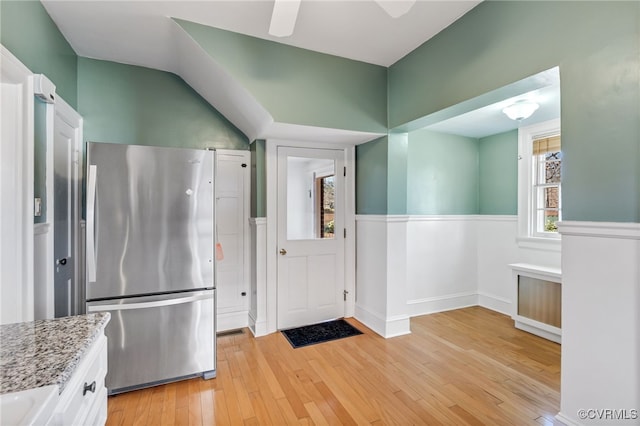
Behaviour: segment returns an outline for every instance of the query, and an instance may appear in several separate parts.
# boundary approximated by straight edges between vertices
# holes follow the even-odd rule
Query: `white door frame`
[[[2,172],[0,178],[0,226],[2,230],[2,241],[0,265],[0,283],[3,302],[0,323],[27,321],[34,320],[34,226],[33,222],[34,204],[33,196],[34,192],[34,105],[33,76],[30,70],[23,64],[8,50],[0,44],[0,79],[3,84],[11,85],[11,93],[2,93],[1,97],[13,97],[17,109],[9,111],[12,116],[12,123],[3,122],[2,139],[0,150],[2,161]],[[6,142],[5,137],[12,140]]]
[[[304,142],[274,139],[266,140],[265,154],[267,207],[266,216],[266,279],[266,332],[271,333],[277,331],[277,189],[277,150],[279,146],[290,147],[328,149],[344,149],[344,163],[347,171],[345,179],[345,227],[346,231],[345,246],[345,289],[348,293],[345,308],[345,317],[353,317],[355,308],[355,147],[353,143],[338,143]]]

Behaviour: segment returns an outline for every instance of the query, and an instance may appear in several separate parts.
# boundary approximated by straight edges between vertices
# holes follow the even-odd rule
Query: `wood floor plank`
[[[161,387],[155,387],[151,389],[151,396],[149,408],[148,415],[144,424],[149,425],[160,425],[162,420],[162,410],[164,403],[165,389]]]
[[[200,390],[200,381],[188,381],[189,385],[189,426],[198,426],[202,425],[202,406]]]
[[[161,422],[161,426],[167,426],[175,424],[176,404],[176,393],[177,383],[172,383],[161,387],[159,387],[164,389],[164,396],[162,410]]]
[[[224,390],[216,390],[213,395],[214,401],[214,420],[213,424],[224,426],[231,425],[228,408],[227,409],[226,395]]]
[[[347,321],[362,331],[362,335],[294,350],[280,332],[255,339],[248,331],[218,338],[218,359],[217,378],[210,380],[194,379],[109,397],[107,425],[246,425],[327,425],[350,424],[393,425],[417,424],[436,425],[554,425],[560,402],[560,345],[514,328],[512,318],[477,306],[410,319],[412,334],[389,339],[382,338],[351,317]]]

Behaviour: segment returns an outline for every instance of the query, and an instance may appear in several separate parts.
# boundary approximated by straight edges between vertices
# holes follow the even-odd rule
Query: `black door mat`
[[[330,321],[281,331],[293,347],[297,348],[358,335],[364,334],[343,319],[339,319]]]

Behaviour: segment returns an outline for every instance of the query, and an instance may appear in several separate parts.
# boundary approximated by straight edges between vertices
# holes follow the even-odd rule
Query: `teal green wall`
[[[427,130],[420,130],[406,134],[392,135],[356,147],[356,202],[357,214],[463,215],[475,214],[496,215],[517,215],[517,168],[518,134],[515,130],[478,139],[440,133]]]
[[[0,42],[13,54],[33,72],[45,74],[56,86],[57,94],[73,107],[77,107],[77,56],[60,32],[39,1],[11,1],[1,0],[0,5]]]
[[[389,123],[392,128],[482,94],[559,64],[561,77],[563,153],[563,215],[566,220],[640,222],[640,80],[640,2],[510,2],[488,1],[480,4],[442,32],[389,68]]]
[[[479,161],[479,214],[488,215],[517,215],[517,200],[518,182],[517,169],[518,163],[517,159],[518,153],[518,130],[513,130],[508,132],[479,139],[478,145]]]
[[[564,219],[640,223],[640,2],[504,2],[490,1],[481,3],[448,28],[387,69],[184,22],[178,23],[267,108],[278,121],[301,124],[380,132],[397,127],[559,64],[561,76],[563,152],[563,201]],[[43,72],[56,84],[59,94],[85,117],[85,139],[105,141],[203,147],[247,148],[247,139],[174,74],[77,57],[38,1],[1,1],[0,6],[0,41],[34,72]],[[396,213],[426,210],[422,194],[414,191],[411,169],[412,143],[405,146],[393,136],[358,147],[358,212],[375,214]],[[509,212],[510,197],[492,202],[485,187],[497,183],[480,161],[478,211]],[[480,143],[478,155],[489,155],[489,147]],[[466,197],[455,210],[464,212],[468,203]]]
[[[251,157],[251,186],[252,190],[251,199],[251,217],[266,217],[266,173],[265,140],[257,140],[250,145]]]
[[[389,140],[386,136],[370,142],[356,146],[356,214],[387,214],[387,168],[388,150]]]
[[[462,215],[478,213],[478,173],[479,169],[478,154],[478,143],[476,139],[424,130],[409,133],[407,172],[407,213],[418,215]]]
[[[407,213],[407,199],[408,195],[407,182],[408,155],[409,139],[407,133],[401,133],[397,134],[388,134],[388,141],[387,166],[387,213],[390,214],[402,215]]]
[[[79,112],[84,119],[84,137],[86,141],[196,148],[248,149],[248,139],[180,78],[173,74],[146,68],[84,58],[78,58]]]
[[[265,107],[277,122],[362,131],[387,133],[387,69],[383,67],[311,51],[180,20],[176,20],[210,55],[220,65],[224,68]]]

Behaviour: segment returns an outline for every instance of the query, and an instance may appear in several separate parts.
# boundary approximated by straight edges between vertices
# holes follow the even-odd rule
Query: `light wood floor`
[[[280,333],[254,339],[247,330],[239,335],[218,338],[218,378],[210,380],[195,379],[109,397],[107,425],[211,425],[360,424],[384,424],[521,425],[558,424],[553,417],[559,410],[560,368],[560,346],[514,328],[509,317],[478,307],[463,309],[411,319],[412,334],[385,340],[351,318],[347,320],[363,331],[362,335],[294,350]]]

